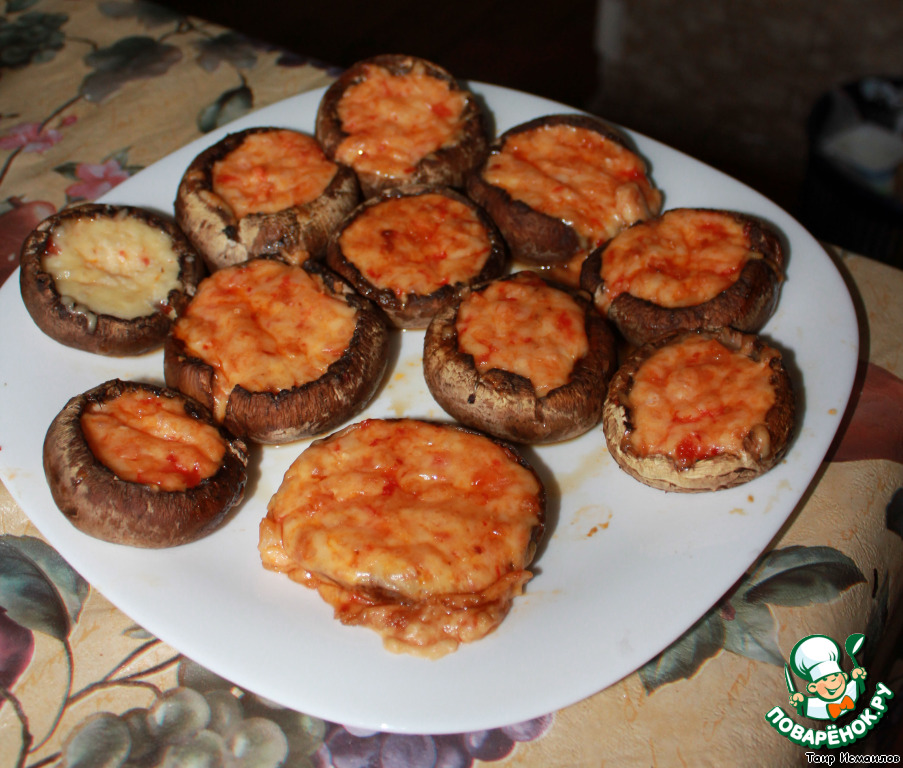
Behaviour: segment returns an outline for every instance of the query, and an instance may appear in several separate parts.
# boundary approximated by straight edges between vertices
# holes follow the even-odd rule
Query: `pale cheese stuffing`
[[[169,234],[137,218],[123,214],[112,217],[76,218],[60,222],[53,227],[47,249],[42,258],[42,269],[51,275],[56,290],[64,300],[70,300],[93,313],[129,320],[154,314],[165,304],[170,292],[181,287],[179,258]]]

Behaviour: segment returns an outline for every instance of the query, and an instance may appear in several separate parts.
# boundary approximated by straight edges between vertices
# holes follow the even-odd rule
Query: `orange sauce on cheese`
[[[238,219],[253,213],[269,214],[311,202],[323,193],[335,175],[337,168],[324,154],[318,142],[312,137],[289,130],[277,130],[250,134],[230,153],[213,165],[212,190],[228,204]]]
[[[370,64],[365,66],[362,80],[347,88],[338,103],[338,114],[343,131],[349,135],[340,143],[335,156],[338,161],[359,171],[368,172],[392,178],[402,178],[411,174],[420,159],[455,140],[461,128],[461,119],[467,100],[466,92],[452,89],[450,83],[427,73],[422,64],[416,63],[410,72],[396,76],[384,67]]]
[[[721,213],[709,211],[676,210],[665,213],[661,218],[643,222],[618,234],[603,251],[601,274],[604,282],[602,305],[604,311],[620,293],[627,293],[661,306],[674,308],[698,305],[711,299],[734,284],[749,259],[755,257],[743,224]]]
[[[635,376],[627,403],[633,428],[629,435],[631,448],[639,456],[668,455],[680,466],[689,466],[699,460],[725,453],[739,453],[750,430],[757,425],[765,423],[767,414],[775,401],[769,359],[755,361],[742,353],[732,351],[716,340],[692,337],[678,344],[666,346],[656,352],[641,365]]]
[[[290,467],[261,524],[259,545],[263,564],[319,591],[343,622],[368,626],[382,634],[388,648],[435,657],[454,649],[460,641],[474,640],[497,626],[531,574],[525,569],[532,556],[535,527],[541,523],[541,488],[533,473],[511,459],[506,450],[483,436],[421,421],[369,419],[307,448]]]
[[[80,419],[81,428],[90,449],[96,458],[122,480],[156,486],[165,491],[183,491],[195,486],[218,471],[226,449],[225,441],[214,427],[186,414],[181,401],[144,392],[127,391],[110,401],[90,403]]]
[[[529,378],[538,396],[567,383],[575,363],[588,353],[588,341],[585,330],[584,312],[576,301],[564,291],[552,287],[530,272],[521,272],[517,278],[495,282],[484,290],[472,293],[461,302],[456,323],[459,350],[473,356],[475,365],[481,374],[495,367]]]
[[[325,293],[318,281],[301,268],[266,259],[256,259],[245,264],[220,270],[203,281],[186,312],[176,323],[174,332],[192,354],[208,363],[214,370],[215,415],[222,421],[230,392],[239,385],[251,392],[278,392],[315,380],[324,374],[329,366],[343,355],[352,338],[356,323],[356,311],[344,302]]]
[[[491,251],[491,243],[485,227],[475,212],[466,204],[443,195],[430,193],[389,199],[367,209],[346,227],[339,238],[339,243],[346,258],[353,263],[369,282],[379,288],[393,290],[398,297],[414,294],[429,295],[445,285],[468,282],[481,271]]]
[[[570,224],[584,240],[587,250],[597,246],[628,225],[657,213],[661,204],[661,194],[651,184],[646,174],[644,161],[634,153],[593,130],[567,125],[540,127],[511,135],[501,150],[490,155],[484,173],[485,181],[503,188],[514,198],[534,209]]]

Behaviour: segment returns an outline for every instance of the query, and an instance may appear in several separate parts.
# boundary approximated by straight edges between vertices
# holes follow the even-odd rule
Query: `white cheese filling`
[[[165,303],[170,292],[180,287],[180,271],[179,258],[167,233],[131,216],[124,215],[112,218],[76,219],[62,222],[53,228],[50,241],[42,260],[42,268],[52,276],[57,291],[65,303],[96,314],[103,314],[127,320],[154,314]]]

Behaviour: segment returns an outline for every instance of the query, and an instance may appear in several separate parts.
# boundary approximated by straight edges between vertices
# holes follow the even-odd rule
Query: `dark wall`
[[[596,87],[597,61],[593,46],[596,0],[486,0],[472,3],[446,0],[381,0],[377,4],[338,0],[322,3],[287,3],[269,0],[227,3],[210,0],[163,0],[162,4],[194,16],[213,21],[293,51],[343,68],[362,58],[381,53],[405,53],[429,59],[451,71],[457,78],[480,80],[541,95],[581,108],[587,107]]]

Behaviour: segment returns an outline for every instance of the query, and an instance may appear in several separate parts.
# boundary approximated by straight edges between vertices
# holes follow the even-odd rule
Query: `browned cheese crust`
[[[568,125],[593,131],[631,151],[635,151],[624,134],[599,118],[581,114],[556,114],[536,118],[508,129],[493,142],[486,160],[467,178],[467,191],[470,197],[486,209],[501,231],[507,242],[514,259],[529,265],[561,265],[567,263],[587,247],[582,237],[569,223],[531,207],[523,201],[514,199],[507,190],[489,183],[482,175],[489,157],[494,153],[500,152],[511,137],[545,126]]]
[[[158,347],[162,344],[174,321],[188,303],[205,271],[203,262],[180,230],[173,222],[142,209],[125,206],[86,204],[66,209],[49,217],[39,224],[23,243],[20,260],[20,290],[26,308],[38,327],[46,334],[62,344],[85,351],[111,356],[127,356],[138,355]],[[169,292],[164,303],[154,313],[131,319],[95,313],[60,295],[53,278],[42,266],[42,258],[50,246],[54,227],[61,223],[78,220],[118,219],[122,217],[131,217],[165,233],[169,237],[179,262],[179,288]]]
[[[582,309],[588,345],[588,353],[575,363],[568,382],[540,396],[529,378],[511,371],[493,368],[482,373],[477,369],[473,356],[460,350],[456,323],[461,302],[473,291],[485,290],[489,284],[463,290],[454,300],[446,302],[437,313],[425,333],[423,361],[424,376],[430,392],[443,409],[460,422],[502,439],[517,443],[551,443],[575,437],[589,430],[600,421],[607,387],[617,363],[615,337],[608,324],[582,294],[565,286],[549,283],[573,297]],[[499,280],[519,280],[520,272]]]
[[[644,484],[665,491],[692,492],[716,491],[743,484],[765,473],[781,461],[791,441],[795,427],[795,398],[792,384],[779,352],[754,335],[741,333],[731,329],[680,332],[662,337],[639,348],[617,370],[610,383],[603,411],[603,428],[610,453],[623,470]],[[633,428],[632,416],[627,400],[637,372],[641,365],[659,349],[692,337],[711,338],[755,361],[767,361],[775,399],[762,424],[752,425],[743,442],[742,450],[736,453],[720,453],[684,467],[667,455],[638,456],[631,448],[629,436]]]
[[[748,261],[733,284],[710,300],[693,306],[665,307],[627,293],[621,293],[612,301],[607,313],[600,305],[605,285],[601,277],[602,259],[610,241],[592,252],[582,264],[580,286],[593,296],[593,300],[629,344],[639,346],[660,336],[683,330],[729,327],[748,333],[756,333],[763,327],[775,310],[784,276],[784,250],[780,236],[774,228],[760,219],[734,211],[714,211],[728,218],[741,223],[748,238],[750,251],[761,256]],[[644,221],[633,226],[644,226]]]
[[[483,209],[461,194],[449,187],[420,184],[388,189],[366,200],[347,216],[335,232],[329,243],[326,260],[327,265],[352,285],[358,293],[374,302],[383,311],[394,326],[400,328],[421,329],[427,326],[441,304],[449,299],[462,287],[489,280],[502,274],[507,264],[508,252],[504,240],[493,222]],[[384,201],[427,194],[438,194],[465,205],[471,210],[482,225],[490,244],[490,252],[481,269],[465,282],[449,283],[428,294],[412,292],[401,295],[390,288],[375,286],[344,253],[340,241],[343,231],[363,213],[377,207]]]
[[[380,633],[388,650],[434,659],[453,651],[463,642],[475,642],[497,628],[533,574],[528,569],[544,532],[546,508],[545,490],[538,474],[511,445],[458,425],[407,419],[367,419],[313,443],[291,464],[260,525],[259,549],[264,566],[318,591],[343,624],[365,626]]]
[[[46,477],[54,500],[61,511],[74,526],[90,536],[114,543],[145,548],[164,548],[188,543],[209,533],[221,523],[229,511],[242,500],[246,481],[247,451],[245,443],[221,428],[220,433],[226,444],[226,452],[218,471],[195,486],[182,491],[166,491],[154,486],[123,480],[97,460],[87,443],[80,424],[81,417],[90,403],[110,401],[127,391],[138,391],[183,401],[186,415],[213,425],[210,413],[200,405],[171,390],[142,383],[111,380],[71,399],[52,422],[44,441],[43,460]]]
[[[296,265],[308,258],[322,258],[330,233],[341,220],[360,200],[360,192],[355,174],[350,168],[337,164],[335,176],[321,195],[312,201],[273,213],[251,213],[239,218],[225,201],[213,191],[213,166],[240,146],[248,136],[283,129],[256,127],[229,135],[199,154],[189,165],[180,183],[174,204],[176,220],[212,270],[240,263],[254,257],[272,255]]]
[[[358,312],[354,333],[347,349],[320,378],[302,385],[276,392],[249,391],[238,385],[229,394],[223,424],[227,429],[251,441],[267,444],[280,444],[316,435],[337,427],[364,408],[377,391],[388,363],[388,329],[384,315],[370,302],[319,263],[307,262],[301,267],[321,279],[324,292],[342,300]],[[183,343],[171,334],[164,345],[164,372],[167,385],[184,393],[214,411],[214,370],[210,364],[190,354]]]
[[[445,82],[452,91],[464,93],[467,97],[461,121],[461,127],[455,140],[422,157],[406,177],[402,178],[369,172],[356,172],[364,197],[370,197],[386,189],[403,184],[417,184],[440,185],[463,188],[468,174],[483,158],[488,150],[489,140],[486,117],[480,102],[445,69],[434,63],[415,56],[396,54],[382,54],[357,62],[346,70],[327,90],[322,99],[317,112],[315,134],[329,157],[334,158],[339,145],[349,135],[343,128],[338,105],[346,90],[364,79],[367,65],[383,67],[393,75],[404,77],[416,67],[422,67],[428,75]]]

